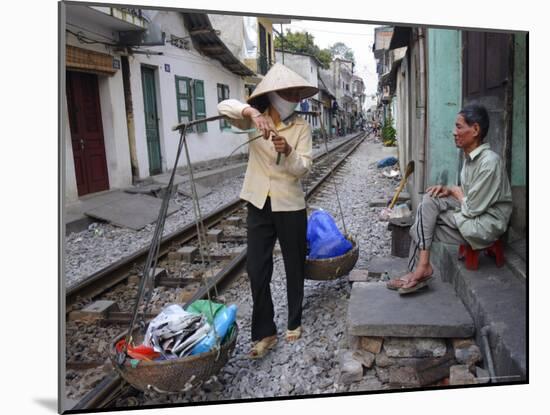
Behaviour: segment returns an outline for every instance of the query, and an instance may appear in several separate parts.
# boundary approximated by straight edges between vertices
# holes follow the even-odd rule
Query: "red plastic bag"
[[[134,359],[140,360],[151,361],[161,356],[161,353],[155,352],[153,348],[144,345],[134,346],[129,345],[126,350],[127,355]],[[122,352],[125,345],[125,338],[116,343],[116,349],[118,352]]]

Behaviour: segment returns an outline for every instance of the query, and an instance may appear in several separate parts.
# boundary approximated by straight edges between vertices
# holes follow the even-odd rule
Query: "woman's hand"
[[[264,139],[268,139],[271,133],[276,131],[270,120],[262,115],[260,112],[252,107],[248,107],[243,110],[243,116],[248,117],[253,123],[257,130],[259,130],[262,134]]]
[[[450,189],[445,186],[441,185],[435,185],[437,186],[432,186],[426,189],[426,192],[432,197],[446,197],[450,195]]]
[[[287,157],[290,153],[292,149],[291,147],[283,136],[275,135],[272,139],[275,149],[278,153],[282,153],[286,155]]]

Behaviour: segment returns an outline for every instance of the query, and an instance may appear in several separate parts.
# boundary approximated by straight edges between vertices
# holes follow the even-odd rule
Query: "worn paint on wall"
[[[527,122],[526,113],[526,34],[515,34],[514,39],[514,65],[513,88],[513,114],[512,137],[512,151],[511,182],[512,186],[526,186],[526,122]]]
[[[428,101],[428,112],[427,116],[428,132],[427,185],[442,184],[456,184],[459,167],[457,150],[454,143],[452,134],[457,114],[461,106],[461,87],[462,83],[461,66],[461,35],[459,30],[433,29],[428,29],[428,83],[427,87]]]

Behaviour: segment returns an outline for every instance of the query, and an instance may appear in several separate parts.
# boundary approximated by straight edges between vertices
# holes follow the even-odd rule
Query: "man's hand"
[[[275,149],[278,153],[282,153],[286,155],[287,157],[290,153],[292,149],[291,147],[283,136],[275,135],[272,139]]]
[[[435,185],[437,186],[432,186],[426,189],[426,192],[432,197],[446,197],[450,195],[450,189],[445,186],[441,185]]]
[[[464,194],[461,187],[459,186],[454,186],[449,189],[450,193],[451,196],[455,198],[460,202],[462,203],[462,202],[464,198]]]

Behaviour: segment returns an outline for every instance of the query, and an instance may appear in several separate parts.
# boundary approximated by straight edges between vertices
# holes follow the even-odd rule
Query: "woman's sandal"
[[[265,356],[271,348],[272,349],[276,344],[277,342],[277,335],[266,337],[254,344],[248,355],[249,359],[259,359]]]
[[[405,294],[409,294],[417,291],[422,288],[426,287],[428,285],[428,281],[432,278],[432,274],[424,277],[419,280],[416,281],[416,284],[411,287],[406,288],[402,287],[398,289],[398,293],[401,295]]]
[[[301,337],[302,331],[301,326],[300,326],[293,330],[290,330],[290,329],[286,331],[285,340],[288,342],[293,342],[297,340]]]

